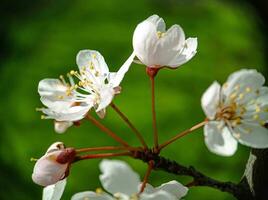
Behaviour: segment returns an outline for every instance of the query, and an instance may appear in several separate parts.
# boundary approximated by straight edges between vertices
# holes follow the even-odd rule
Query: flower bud
[[[55,143],[50,146],[50,147],[45,155],[40,158],[35,164],[32,176],[33,181],[37,184],[42,186],[46,186],[54,184],[67,176],[69,172],[70,165],[73,161],[75,157],[75,150],[72,148],[65,148],[63,147],[63,143]]]

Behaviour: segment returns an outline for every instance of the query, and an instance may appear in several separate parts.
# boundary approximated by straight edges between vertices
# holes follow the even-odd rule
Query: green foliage
[[[67,146],[82,147],[110,145],[117,145],[114,141],[106,136],[86,120],[79,128],[75,127],[70,128],[65,135],[54,134],[52,120],[40,120],[40,113],[35,112],[35,107],[41,107],[37,90],[39,80],[49,77],[54,78],[66,73],[72,69],[76,69],[75,60],[76,53],[82,49],[96,49],[102,53],[111,69],[117,70],[130,54],[132,50],[132,34],[137,23],[155,13],[163,17],[169,26],[175,23],[180,24],[184,29],[187,36],[197,36],[199,43],[198,52],[195,58],[177,70],[161,70],[157,77],[156,92],[157,117],[160,136],[160,141],[164,141],[181,131],[190,127],[204,118],[200,105],[200,98],[205,89],[216,79],[223,82],[231,72],[244,67],[262,69],[263,63],[261,38],[254,23],[254,17],[248,9],[242,6],[207,0],[197,1],[144,1],[140,0],[134,1],[101,1],[97,0],[85,1],[58,1],[43,4],[31,11],[24,17],[11,20],[8,30],[11,52],[2,65],[0,77],[1,81],[1,138],[0,142],[1,183],[7,190],[0,193],[1,199],[15,199],[28,200],[41,198],[41,188],[31,181],[31,173],[35,163],[29,161],[31,157],[39,158],[53,141],[63,141]],[[228,158],[224,158],[211,154],[204,145],[202,129],[170,145],[162,154],[186,165],[192,165],[204,173],[221,180],[239,181],[248,155],[248,149],[241,146],[235,156]],[[149,83],[143,66],[133,64],[122,83],[123,91],[114,101],[133,122],[144,135],[147,141],[152,145],[152,136]],[[99,160],[81,162],[73,166],[63,199],[70,199],[71,195],[79,191],[92,190],[100,186],[98,179],[99,171],[98,166]],[[108,116],[103,122],[133,145],[137,145],[138,141],[112,109],[108,109]],[[186,199],[200,199],[234,199],[230,195],[208,188],[197,187],[192,189]],[[187,183],[190,179],[182,177],[177,177],[161,172],[154,172],[150,178],[150,182],[154,185],[160,184],[164,181],[174,179]],[[146,168],[145,164],[135,160],[128,160],[133,167],[143,175]]]

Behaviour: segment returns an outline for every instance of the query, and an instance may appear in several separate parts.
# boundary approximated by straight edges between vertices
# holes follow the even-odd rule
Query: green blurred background
[[[110,145],[117,145],[114,141],[106,136],[86,120],[80,127],[72,127],[63,135],[54,133],[52,120],[40,120],[40,114],[34,109],[41,106],[37,89],[38,82],[42,79],[47,77],[56,78],[61,74],[65,74],[72,69],[76,69],[75,58],[77,52],[82,49],[95,49],[101,52],[112,70],[117,70],[130,54],[132,50],[132,35],[136,25],[149,16],[155,13],[164,18],[168,26],[177,23],[183,27],[187,36],[198,37],[198,53],[193,59],[178,70],[161,70],[157,78],[156,89],[157,116],[160,138],[162,142],[174,135],[178,132],[190,127],[205,118],[200,106],[200,98],[205,89],[215,80],[223,82],[229,74],[244,67],[257,69],[263,72],[265,64],[265,47],[262,34],[257,23],[260,19],[254,9],[244,1],[194,0],[177,1],[173,0],[140,0],[132,1],[120,0],[112,1],[99,0],[17,1],[3,1],[1,8],[1,43],[0,78],[1,104],[0,165],[0,199],[14,199],[22,200],[41,199],[42,188],[32,182],[31,177],[34,162],[30,162],[31,157],[39,158],[54,141],[63,141],[67,146],[84,147]],[[202,129],[169,146],[162,154],[167,157],[175,160],[185,165],[191,165],[210,176],[224,181],[228,180],[238,182],[243,173],[244,167],[248,157],[249,149],[241,146],[233,157],[225,158],[210,153],[204,145]],[[150,98],[149,82],[143,66],[134,63],[122,83],[123,89],[122,94],[116,97],[115,102],[133,122],[143,134],[147,141],[152,145]],[[98,179],[100,173],[98,167],[99,160],[91,160],[75,164],[72,168],[66,189],[62,199],[69,199],[74,193],[87,190],[94,190],[101,185]],[[103,122],[109,127],[133,145],[138,145],[137,140],[112,109],[108,109],[108,114]],[[230,200],[235,199],[228,194],[206,187],[197,187],[191,189],[186,199],[221,199]],[[149,182],[156,186],[166,181],[174,179],[187,183],[191,179],[183,177],[178,177],[162,172],[153,172]],[[131,165],[143,176],[147,166],[140,161],[128,160]]]

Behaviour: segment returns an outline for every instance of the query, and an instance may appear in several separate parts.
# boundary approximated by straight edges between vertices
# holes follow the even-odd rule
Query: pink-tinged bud
[[[54,184],[61,180],[67,176],[69,172],[70,165],[73,161],[75,157],[75,150],[72,148],[63,148],[63,144],[61,143],[55,143],[49,148],[48,152],[37,161],[34,167],[32,178],[35,183],[42,186],[46,186]]]

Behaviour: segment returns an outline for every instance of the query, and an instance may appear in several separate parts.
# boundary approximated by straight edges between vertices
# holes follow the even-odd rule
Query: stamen
[[[164,32],[158,31],[157,30],[157,34],[158,38],[162,38],[165,34]]]
[[[239,139],[241,136],[241,134],[239,133],[235,133],[233,134],[235,138]]]
[[[245,92],[249,92],[247,93],[251,92],[251,88],[249,87],[248,86],[245,90],[247,91]]]
[[[32,162],[35,162],[39,160],[37,159],[32,157],[33,158],[30,158],[31,163]]]
[[[102,194],[103,192],[104,191],[100,188],[96,188],[96,190],[95,190],[97,194]]]

